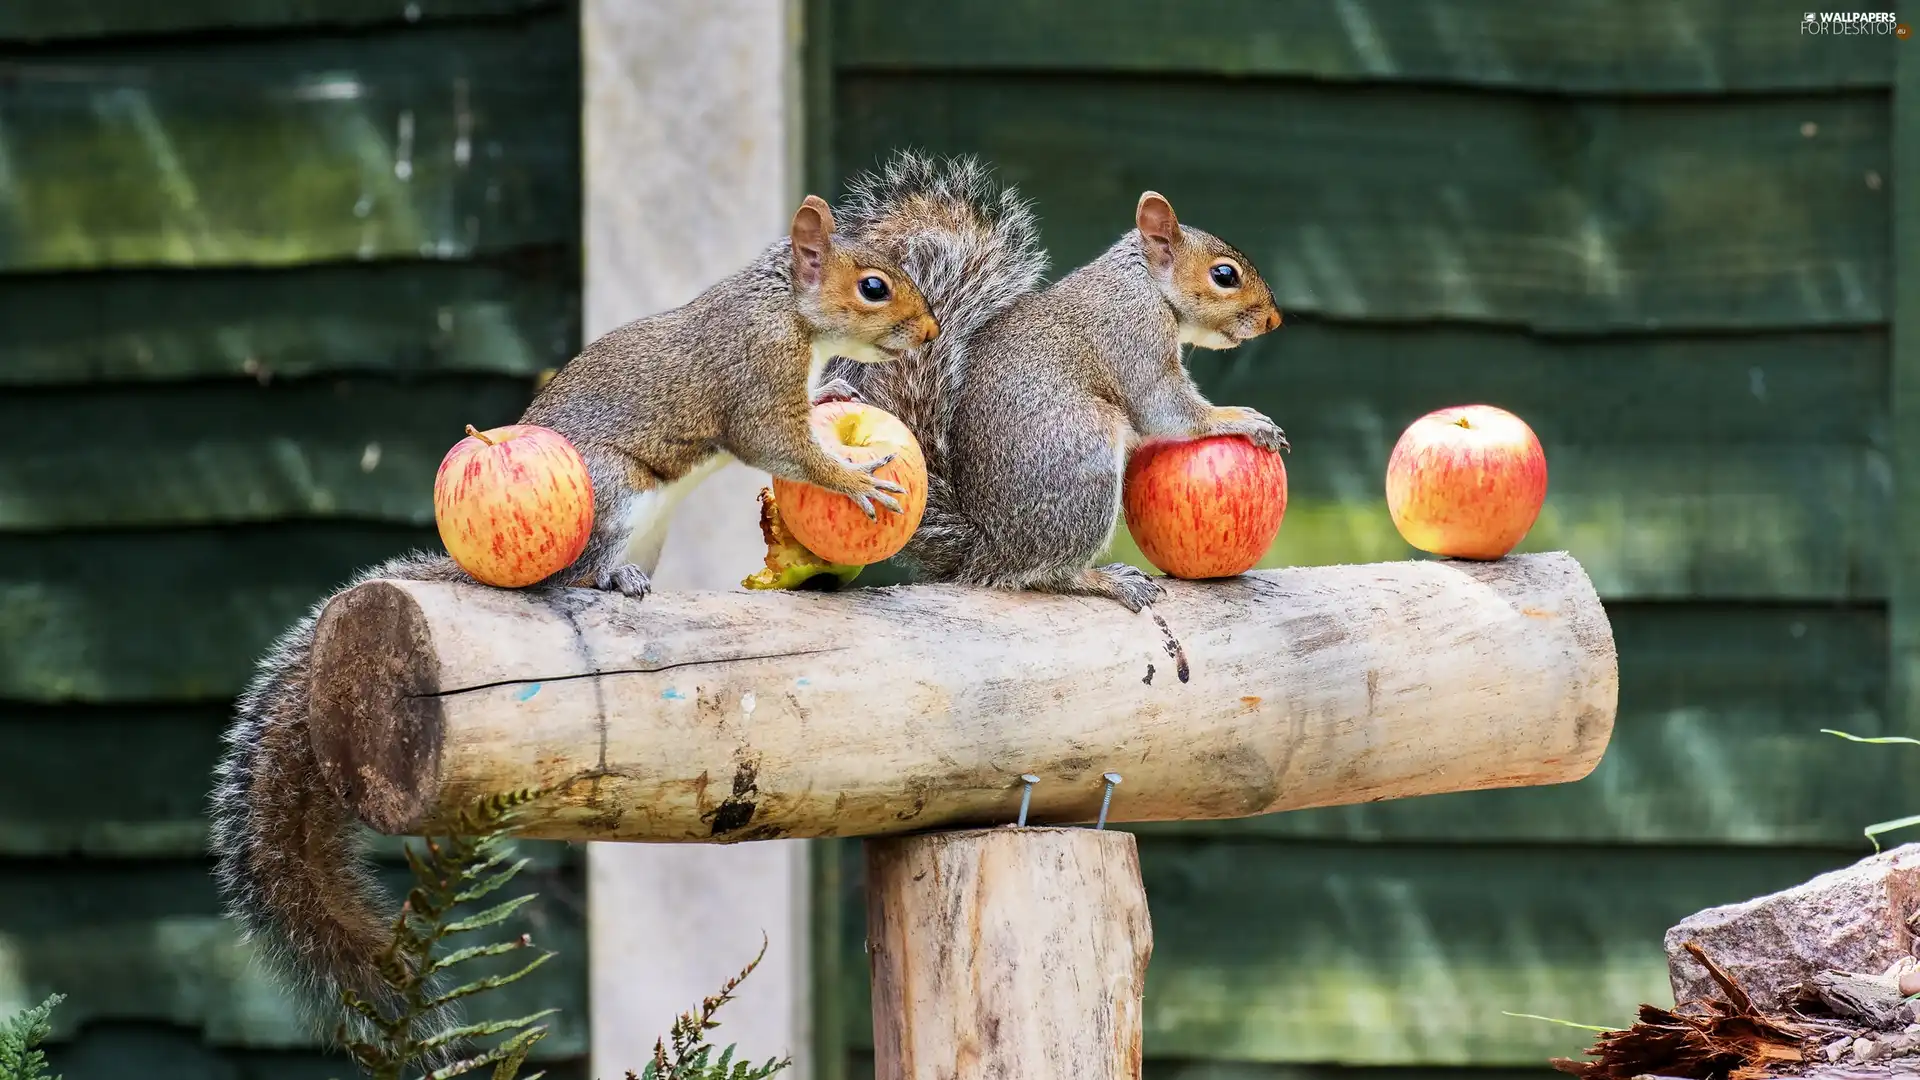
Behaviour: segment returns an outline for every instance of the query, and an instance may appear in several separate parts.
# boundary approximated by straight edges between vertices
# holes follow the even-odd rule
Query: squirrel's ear
[[[808,195],[796,212],[791,225],[791,246],[793,262],[793,273],[796,284],[809,289],[817,287],[821,279],[822,265],[830,246],[830,236],[833,226],[831,212],[826,203],[816,196]]]
[[[830,233],[835,229],[835,223],[832,212],[828,203],[817,195],[809,194],[803,199],[802,206],[814,208],[823,220],[826,231]]]
[[[1150,190],[1142,193],[1136,206],[1136,224],[1142,234],[1170,242],[1177,242],[1180,238],[1180,231],[1176,216],[1168,201],[1159,193]]]
[[[1173,245],[1182,239],[1178,223],[1169,202],[1157,192],[1147,191],[1141,195],[1136,208],[1136,227],[1147,244],[1148,254],[1158,263],[1162,259],[1171,259]]]

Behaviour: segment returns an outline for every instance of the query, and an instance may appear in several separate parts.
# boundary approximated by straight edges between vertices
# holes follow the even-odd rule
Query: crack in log
[[[692,660],[653,666],[599,670],[568,675],[508,679],[421,694],[405,695],[409,697],[446,697],[532,682],[555,683],[625,674],[646,674],[693,667],[826,654],[845,651],[844,646],[829,648],[786,651],[764,654],[753,654],[710,659]]]
[[[565,619],[574,638],[575,652],[584,667],[591,668],[596,667],[591,646],[572,606],[549,604]],[[596,682],[594,689],[595,723],[598,740],[597,762],[599,770],[605,770],[607,763],[607,752],[609,735],[603,688]]]

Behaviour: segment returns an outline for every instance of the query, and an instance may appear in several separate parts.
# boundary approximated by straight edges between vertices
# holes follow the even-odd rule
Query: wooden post
[[[1609,741],[1617,700],[1616,660],[1606,614],[1579,564],[1563,553],[1476,563],[1421,561],[1263,571],[1221,582],[1171,583],[1167,600],[1138,616],[1111,602],[938,585],[861,590],[848,594],[662,594],[639,601],[587,590],[531,593],[452,584],[370,581],[333,599],[316,625],[310,727],[320,767],[369,825],[404,835],[432,828],[473,797],[515,786],[558,786],[528,817],[528,838],[723,842],[809,836],[863,836],[1011,822],[1024,773],[1038,774],[1030,820],[1048,825],[1094,819],[1107,770],[1125,775],[1113,822],[1221,818],[1444,792],[1567,782],[1587,775]]]
[[[1142,1001],[1153,937],[1134,839],[1128,832],[1084,828],[1005,828],[867,840],[868,947],[872,973],[876,1080],[1139,1080],[1142,1061]]]

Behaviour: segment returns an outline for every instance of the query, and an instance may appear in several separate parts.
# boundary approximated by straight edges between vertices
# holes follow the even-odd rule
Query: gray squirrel
[[[943,294],[925,295],[898,264],[836,231],[828,204],[809,195],[792,218],[790,235],[770,245],[754,261],[678,308],[631,322],[593,341],[541,388],[520,418],[566,435],[586,461],[594,489],[594,532],[579,559],[534,588],[579,585],[643,598],[679,497],[728,459],[844,494],[874,517],[876,504],[898,511],[901,486],[871,475],[890,455],[853,466],[824,450],[808,420],[823,366],[833,357],[880,364],[937,339],[941,330],[929,309]],[[358,855],[359,827],[351,811],[323,778],[307,735],[313,633],[324,599],[270,646],[237,704],[211,794],[211,845],[226,909],[311,1010],[349,990],[389,1015],[397,1005],[383,985],[375,961],[389,942],[391,916]],[[363,571],[345,587],[380,578],[471,583],[472,579],[444,554],[414,551]],[[347,1014],[354,1038],[368,1031],[362,1019]]]
[[[1046,255],[1039,249],[1030,212],[1012,188],[994,192],[1000,272],[962,260],[957,251],[927,243],[920,192],[941,170],[925,156],[902,154],[853,183],[840,213],[847,232],[897,260],[919,282],[973,276],[973,291],[994,300],[969,309],[963,322],[944,314],[942,338],[881,368],[836,361],[828,370],[834,392],[869,402],[900,416],[921,442],[930,470],[928,503],[920,526],[899,557],[930,580],[1113,598],[1136,612],[1165,593],[1156,579],[1124,563],[1094,566],[1117,526],[1127,454],[1142,438],[1241,435],[1263,449],[1288,450],[1286,435],[1269,418],[1249,408],[1214,406],[1197,390],[1182,361],[1182,345],[1226,350],[1282,325],[1271,291],[1248,257],[1217,237],[1179,223],[1167,199],[1149,190],[1137,200],[1134,228],[1096,259],[1041,289]],[[972,161],[961,174],[975,190],[985,189],[984,169]]]

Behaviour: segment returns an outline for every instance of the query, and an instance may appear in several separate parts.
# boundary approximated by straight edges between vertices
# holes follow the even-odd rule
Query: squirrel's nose
[[[921,340],[922,344],[932,341],[939,336],[941,330],[936,320],[929,314],[921,317],[920,321]]]
[[[1269,332],[1278,328],[1282,325],[1282,317],[1277,308],[1270,308],[1265,320],[1264,326],[1264,330]]]

